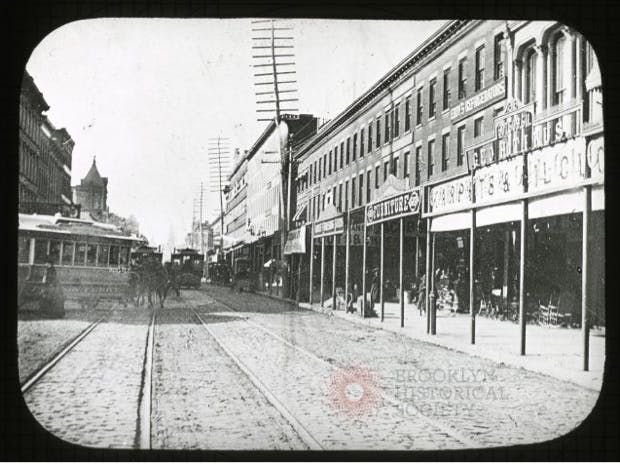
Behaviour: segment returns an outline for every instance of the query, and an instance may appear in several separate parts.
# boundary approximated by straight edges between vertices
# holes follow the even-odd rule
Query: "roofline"
[[[332,133],[372,100],[383,93],[406,72],[412,70],[413,66],[418,64],[443,40],[445,35],[456,35],[457,32],[462,31],[468,26],[472,27],[478,24],[480,20],[449,20],[434,33],[395,66],[391,69],[359,97],[356,99],[337,116],[325,125],[304,145],[298,150],[296,158],[299,159],[309,151],[328,135]]]

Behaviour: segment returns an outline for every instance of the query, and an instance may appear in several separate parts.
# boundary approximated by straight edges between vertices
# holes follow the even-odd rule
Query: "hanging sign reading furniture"
[[[372,203],[367,205],[366,210],[366,224],[370,225],[382,222],[387,220],[399,218],[414,214],[418,214],[420,207],[420,194],[419,189],[414,189]]]

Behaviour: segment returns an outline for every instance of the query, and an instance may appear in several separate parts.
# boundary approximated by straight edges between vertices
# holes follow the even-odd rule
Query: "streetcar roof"
[[[101,237],[115,239],[137,241],[143,240],[133,234],[129,235],[124,234],[117,226],[88,220],[63,217],[59,215],[54,215],[23,214],[19,213],[19,231],[25,231],[48,232],[52,234],[63,234],[67,235],[72,234]]]

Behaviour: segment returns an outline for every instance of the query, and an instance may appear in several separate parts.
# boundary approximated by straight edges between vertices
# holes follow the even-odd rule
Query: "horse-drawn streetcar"
[[[18,306],[20,310],[32,310],[59,316],[64,313],[64,302],[78,303],[82,308],[92,308],[104,300],[115,301],[126,305],[133,297],[129,277],[131,250],[145,241],[137,236],[125,234],[113,225],[86,220],[57,216],[19,214],[18,247]]]

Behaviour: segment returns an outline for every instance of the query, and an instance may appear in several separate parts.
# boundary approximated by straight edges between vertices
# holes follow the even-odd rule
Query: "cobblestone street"
[[[138,408],[144,381],[151,381],[150,440],[152,449],[383,449],[396,450],[473,448],[540,442],[564,435],[583,421],[596,402],[596,392],[524,369],[518,369],[323,314],[295,308],[286,303],[247,293],[233,293],[223,287],[209,287],[199,291],[184,291],[181,298],[168,298],[164,309],[158,309],[155,321],[152,374],[143,374],[151,309],[116,309],[23,395],[36,420],[63,440],[87,446],[125,448],[138,446]],[[81,330],[73,321],[37,321],[38,330],[52,335],[31,339],[27,352],[30,366],[42,364],[32,356],[43,347],[60,346],[52,328],[68,322],[65,338]],[[27,334],[31,324],[19,327]]]

